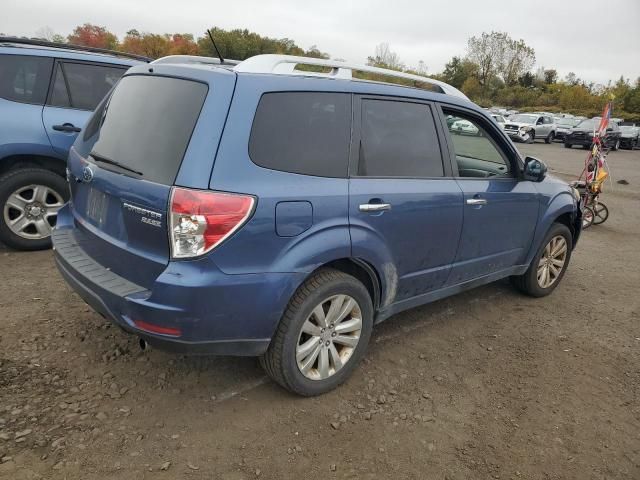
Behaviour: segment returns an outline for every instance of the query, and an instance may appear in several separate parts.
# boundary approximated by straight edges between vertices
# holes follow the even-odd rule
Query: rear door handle
[[[64,123],[66,124],[58,125],[54,125],[52,126],[53,130],[58,131],[72,133],[77,133],[81,131],[81,128],[77,127],[70,123]]]
[[[487,200],[486,199],[478,198],[471,198],[466,200],[466,204],[471,205],[485,205],[487,204]]]
[[[386,211],[391,209],[391,204],[385,203],[376,203],[372,204],[360,204],[358,209],[362,212],[375,212]]]

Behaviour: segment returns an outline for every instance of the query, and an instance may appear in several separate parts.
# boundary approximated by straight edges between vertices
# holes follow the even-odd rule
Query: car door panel
[[[442,107],[441,125],[446,126],[445,115],[463,118],[473,122],[481,131],[480,136],[462,139],[447,132],[446,140],[456,181],[463,193],[463,225],[459,246],[446,286],[456,285],[505,270],[522,263],[529,249],[536,228],[539,205],[539,195],[533,183],[519,179],[520,161],[513,146],[490,120],[478,113],[459,108]],[[481,179],[477,173],[481,169],[486,170],[486,176]],[[473,166],[473,172],[468,171],[469,164]]]
[[[352,250],[352,256],[371,262],[383,278],[386,288],[383,292],[381,306],[411,298],[442,287],[446,281],[455,256],[462,226],[462,191],[454,179],[450,177],[450,164],[443,165],[439,138],[441,130],[432,113],[432,107],[429,103],[392,101],[393,104],[417,103],[420,114],[425,113],[425,121],[434,128],[428,131],[413,129],[411,121],[405,126],[399,126],[398,131],[402,134],[426,136],[430,145],[434,147],[430,158],[440,162],[440,172],[438,177],[426,178],[393,177],[394,171],[401,172],[405,154],[404,143],[394,144],[393,135],[374,135],[381,151],[391,145],[398,145],[387,152],[391,171],[382,178],[375,176],[373,171],[363,173],[361,158],[368,154],[369,140],[372,136],[366,123],[377,118],[363,107],[363,102],[374,101],[386,102],[385,97],[356,97],[354,103],[354,133],[352,139],[349,188],[349,215]],[[403,142],[413,142],[414,138],[404,138]],[[403,119],[398,119],[395,125],[403,125]]]
[[[66,156],[71,146],[85,125],[98,103],[109,91],[126,70],[117,66],[75,61],[62,61],[58,60],[55,65],[52,83],[46,104],[43,110],[43,123],[52,146],[58,154]]]
[[[488,179],[484,180],[458,177],[457,181],[463,191],[464,201],[464,223],[458,252],[447,284],[452,285],[506,269],[522,262],[527,253],[535,230],[538,211],[538,194],[532,183],[515,179]],[[473,200],[483,200],[481,204],[474,204]]]

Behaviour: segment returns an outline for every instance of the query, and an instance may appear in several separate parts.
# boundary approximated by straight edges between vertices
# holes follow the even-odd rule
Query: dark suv
[[[179,352],[261,356],[265,371],[283,386],[304,396],[326,392],[346,379],[365,353],[373,326],[398,312],[506,277],[525,293],[540,297],[554,291],[565,273],[581,229],[577,191],[548,175],[542,161],[522,157],[492,118],[453,87],[424,77],[327,60],[261,54],[234,66],[177,57],[130,69],[109,97],[99,107],[69,153],[68,170],[72,199],[60,212],[53,238],[56,262],[64,278],[91,307],[147,344]],[[352,69],[429,84],[435,91],[351,79]],[[467,121],[479,132],[473,136],[451,135],[446,117]],[[296,69],[299,64],[323,69],[324,73]]]
[[[55,225],[58,210],[69,197],[64,172],[69,149],[94,109],[130,66],[141,64],[144,59],[114,52],[69,45],[63,45],[23,39],[0,37],[0,241],[14,248],[29,250],[50,247],[51,228]]]
[[[586,150],[592,145],[594,132],[596,131],[602,118],[596,117],[595,118],[583,120],[578,124],[570,129],[565,135],[564,144],[565,148],[570,148],[574,145],[580,145]],[[604,145],[608,148],[615,151],[619,149],[621,140],[622,133],[617,123],[613,121],[609,121],[604,140]]]

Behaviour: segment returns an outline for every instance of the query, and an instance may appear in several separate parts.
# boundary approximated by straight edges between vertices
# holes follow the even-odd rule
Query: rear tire
[[[542,297],[550,294],[558,285],[562,279],[568,267],[570,260],[573,240],[571,232],[565,224],[554,223],[547,233],[538,252],[534,257],[528,269],[523,275],[510,277],[511,282],[517,289],[526,294],[535,297]]]
[[[260,359],[261,366],[273,380],[289,391],[302,396],[314,396],[328,392],[336,388],[350,376],[364,355],[369,341],[373,325],[373,308],[369,292],[361,282],[349,275],[333,269],[322,269],[304,282],[290,300],[267,351]],[[334,299],[341,301],[339,311],[346,309],[350,312],[340,320],[330,314]],[[325,319],[334,321],[319,329]],[[348,330],[340,329],[354,323],[358,325]],[[346,302],[352,302],[354,306],[350,310]],[[323,356],[328,368],[322,368]],[[359,312],[361,322],[356,321]],[[346,340],[354,345],[348,347]],[[318,310],[323,318],[318,317]],[[304,365],[311,365],[307,370]]]
[[[548,136],[545,139],[545,143],[548,144],[552,143],[554,138],[554,132],[550,132]]]
[[[50,232],[57,219],[57,212],[69,198],[69,190],[66,180],[59,175],[47,169],[36,167],[23,167],[9,172],[0,178],[0,241],[15,249],[22,250],[36,250],[50,248],[51,244]]]

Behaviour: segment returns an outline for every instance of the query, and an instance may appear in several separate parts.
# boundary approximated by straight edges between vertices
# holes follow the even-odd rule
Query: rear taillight
[[[172,258],[186,258],[198,256],[210,251],[223,241],[244,224],[252,213],[255,200],[250,196],[246,195],[186,189],[174,186],[171,198],[169,230],[172,254]]]

